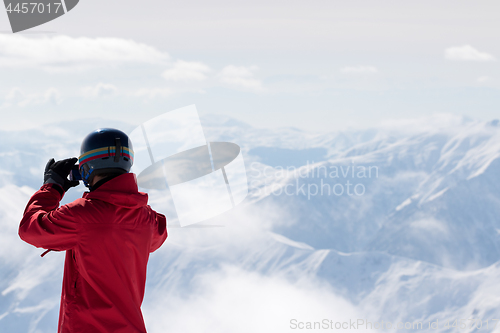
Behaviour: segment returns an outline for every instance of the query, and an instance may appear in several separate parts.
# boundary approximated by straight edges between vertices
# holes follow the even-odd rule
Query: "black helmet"
[[[129,172],[133,163],[133,149],[132,144],[127,135],[120,130],[109,128],[102,128],[91,132],[83,141],[81,147],[81,154],[79,158],[79,170],[86,187],[88,187],[95,175],[106,172],[114,172],[118,173]]]

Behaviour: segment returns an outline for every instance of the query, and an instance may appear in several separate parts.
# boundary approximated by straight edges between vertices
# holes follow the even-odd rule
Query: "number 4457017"
[[[449,319],[447,322],[444,326],[444,328],[452,328],[465,329],[470,328],[470,329],[474,328],[479,329],[483,328],[488,329],[490,324],[491,324],[493,329],[497,326],[499,319],[493,319],[484,321],[477,319],[462,319],[458,320],[457,318],[451,325]]]
[[[58,13],[62,3],[58,3],[53,3],[53,5],[51,8],[51,3],[43,4],[45,3],[17,3],[12,9],[12,3],[9,3],[6,8],[7,12],[10,13],[14,12],[21,13]]]

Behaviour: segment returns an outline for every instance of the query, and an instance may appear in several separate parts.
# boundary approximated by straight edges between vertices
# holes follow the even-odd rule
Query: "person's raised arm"
[[[71,187],[78,185],[79,181],[71,181],[67,179],[71,169],[77,160],[76,157],[55,162],[53,158],[47,163],[44,174],[44,185],[32,196],[27,205],[22,218],[19,228],[19,236],[26,242],[38,247],[55,250],[66,250],[72,248],[77,240],[79,226],[70,209],[66,205],[59,208],[59,203],[66,191]]]

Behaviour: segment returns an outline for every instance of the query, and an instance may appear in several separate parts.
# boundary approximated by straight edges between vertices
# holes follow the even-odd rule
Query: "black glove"
[[[78,160],[77,158],[71,158],[62,160],[55,162],[54,158],[51,158],[47,163],[45,168],[44,177],[44,184],[53,183],[60,185],[64,189],[65,193],[69,188],[79,185],[79,181],[70,181],[68,178],[72,168]]]

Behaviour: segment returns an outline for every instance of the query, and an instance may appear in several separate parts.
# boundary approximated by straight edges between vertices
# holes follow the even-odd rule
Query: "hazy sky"
[[[0,111],[3,117],[2,129],[26,127],[57,120],[102,117],[138,124],[164,112],[195,103],[200,114],[213,113],[229,115],[258,127],[292,126],[309,130],[324,131],[360,126],[366,127],[387,119],[416,117],[438,113],[462,114],[485,120],[497,118],[500,105],[500,84],[498,32],[500,28],[500,4],[496,1],[276,1],[208,1],[190,0],[179,2],[153,0],[148,2],[82,0],[73,10],[56,20],[22,33],[12,34],[5,10],[0,12]]]

